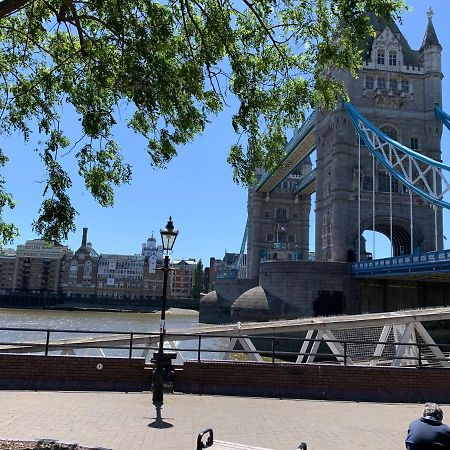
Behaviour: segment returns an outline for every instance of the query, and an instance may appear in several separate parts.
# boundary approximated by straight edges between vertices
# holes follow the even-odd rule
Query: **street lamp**
[[[164,257],[163,274],[163,285],[162,300],[160,324],[160,335],[158,351],[155,363],[155,368],[153,374],[153,396],[152,400],[154,405],[159,409],[163,403],[163,383],[164,361],[164,352],[163,348],[164,344],[165,326],[165,312],[166,308],[167,286],[169,267],[169,253],[173,247],[179,231],[174,231],[174,228],[171,216],[170,216],[165,228],[160,230],[163,248],[166,253]]]

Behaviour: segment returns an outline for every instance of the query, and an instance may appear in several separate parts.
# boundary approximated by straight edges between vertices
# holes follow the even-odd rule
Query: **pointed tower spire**
[[[427,27],[421,48],[421,50],[422,50],[427,47],[432,46],[436,46],[441,47],[435,30],[433,25],[432,18],[434,13],[431,7],[431,5],[428,11],[427,10],[428,23]]]

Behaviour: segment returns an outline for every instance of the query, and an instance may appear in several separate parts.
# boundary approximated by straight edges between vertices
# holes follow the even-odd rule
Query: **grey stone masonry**
[[[440,144],[442,125],[434,116],[434,104],[442,101],[441,47],[433,27],[430,14],[424,43],[420,50],[411,49],[395,24],[383,24],[375,22],[377,36],[371,43],[357,80],[344,71],[335,75],[346,85],[351,101],[359,111],[388,135],[406,146],[436,160],[441,160],[441,149]],[[361,143],[361,172],[358,165],[358,137],[342,105],[333,112],[322,111],[317,115],[315,129],[317,155],[315,256],[317,261],[351,261],[355,259],[358,249],[358,177],[361,184],[361,233],[373,229],[373,217],[375,217],[375,230],[390,238],[390,183],[389,176],[381,165],[376,164],[374,170],[372,158],[368,150]],[[428,203],[416,195],[412,195],[413,220],[411,228],[410,211],[410,193],[394,178],[392,186],[392,240],[394,254],[407,254],[413,251],[430,251],[442,248],[442,209],[437,210],[437,239],[435,239],[435,213]],[[375,211],[373,211],[373,197],[375,193]],[[413,238],[413,249],[411,249],[411,231]],[[365,253],[364,244],[361,249],[361,254]]]

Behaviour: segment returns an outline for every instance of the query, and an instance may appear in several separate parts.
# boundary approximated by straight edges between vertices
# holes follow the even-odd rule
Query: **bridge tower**
[[[364,240],[358,237],[360,232],[374,229],[392,239],[393,255],[442,249],[442,209],[435,210],[424,200],[410,193],[396,180],[392,179],[382,166],[375,163],[362,142],[360,154],[358,137],[352,124],[344,109],[340,107],[331,112],[317,112],[315,131],[317,156],[316,205],[316,234],[315,253],[317,261],[347,261],[356,260],[359,249],[364,259]],[[395,23],[387,23],[373,18],[373,25],[377,34],[367,44],[363,66],[357,80],[343,72],[337,75],[346,85],[352,102],[363,114],[386,134],[408,147],[436,160],[441,160],[440,142],[443,125],[434,116],[434,102],[441,104],[442,96],[441,47],[432,22],[432,10],[428,14],[428,23],[422,45],[419,50],[413,50]]]
[[[311,162],[309,156],[293,170],[289,176],[282,181],[270,192],[258,192],[255,186],[249,189],[248,202],[247,278],[258,278],[260,263],[266,259],[279,260],[307,260],[309,256],[309,219],[311,200],[309,195],[299,195],[295,193],[297,181],[311,171]],[[258,182],[265,175],[261,171],[257,176]]]

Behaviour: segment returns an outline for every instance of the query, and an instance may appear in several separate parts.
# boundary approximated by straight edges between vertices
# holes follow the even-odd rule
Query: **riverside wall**
[[[205,301],[200,301],[200,322],[219,323],[290,318],[391,311],[407,309],[450,305],[449,281],[423,280],[411,279],[405,276],[401,279],[377,278],[356,278],[351,275],[351,264],[334,262],[290,261],[269,261],[261,264],[259,278],[254,280],[219,280],[216,286],[215,294],[209,294]],[[261,289],[249,291],[259,285]]]

